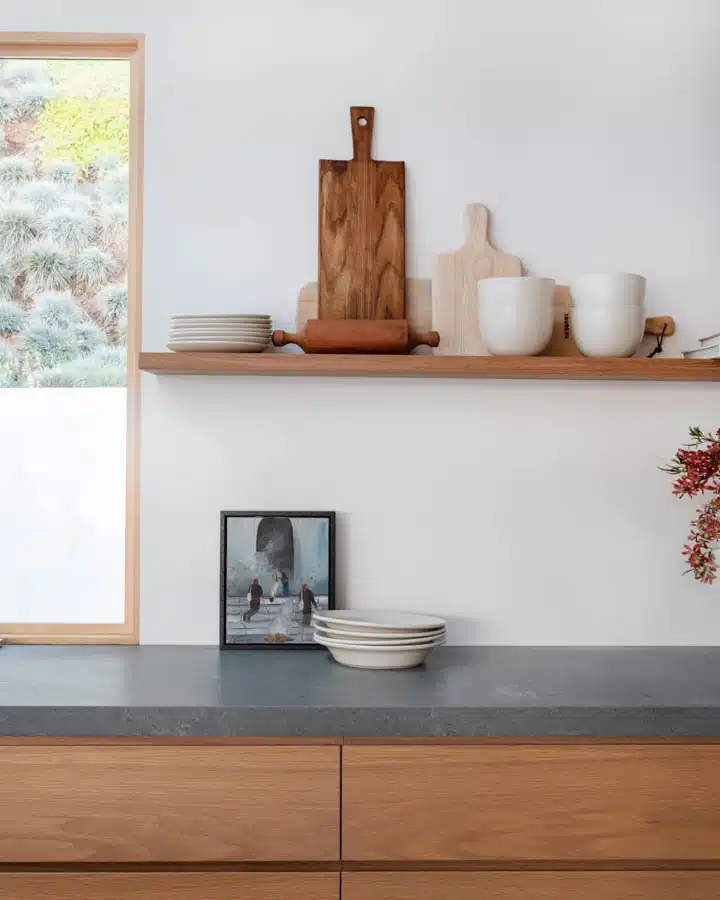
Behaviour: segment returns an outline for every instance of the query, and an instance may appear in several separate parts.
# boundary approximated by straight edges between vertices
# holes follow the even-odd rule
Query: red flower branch
[[[715,547],[720,541],[720,429],[714,433],[704,433],[699,427],[692,427],[690,431],[691,443],[684,448],[679,449],[674,458],[662,470],[676,476],[673,486],[673,493],[679,497],[694,497],[709,493],[714,495],[705,505],[697,510],[696,518],[692,521],[688,541],[682,551],[696,579],[704,583],[712,583],[717,578],[717,563]]]

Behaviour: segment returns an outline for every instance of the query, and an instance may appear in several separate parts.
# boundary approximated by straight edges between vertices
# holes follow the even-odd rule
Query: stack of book
[[[682,352],[683,358],[720,358],[720,332],[719,332],[700,339],[698,348]]]

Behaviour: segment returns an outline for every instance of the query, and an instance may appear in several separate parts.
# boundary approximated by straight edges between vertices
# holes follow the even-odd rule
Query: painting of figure
[[[334,609],[334,566],[335,514],[331,512],[222,512],[221,520],[221,645],[226,648],[261,646],[266,647],[319,647],[313,640],[313,617],[317,612]]]

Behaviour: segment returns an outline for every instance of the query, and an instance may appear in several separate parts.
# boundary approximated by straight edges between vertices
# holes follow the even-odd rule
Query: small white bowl
[[[579,308],[589,306],[613,307],[644,306],[646,287],[646,280],[644,276],[631,273],[597,273],[584,275],[572,280],[569,285],[569,289],[572,306]]]
[[[593,306],[585,306],[571,309],[570,318],[573,337],[582,354],[588,357],[631,357],[642,341],[645,327],[645,311],[643,306],[619,306],[615,307]]]
[[[478,324],[483,341],[491,354],[506,356],[533,356],[543,351],[551,339],[554,319],[553,300],[555,285],[554,279],[519,276],[486,278],[478,281]]]

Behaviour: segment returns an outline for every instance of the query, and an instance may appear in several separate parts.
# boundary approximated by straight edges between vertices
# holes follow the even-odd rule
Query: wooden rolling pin
[[[273,332],[272,340],[275,346],[284,346],[290,344],[297,344],[307,353],[316,353],[399,354],[409,353],[414,347],[422,345],[437,347],[439,343],[438,332],[410,333],[407,319],[368,320],[340,320],[336,321],[309,319],[302,332],[296,333],[281,331]]]

